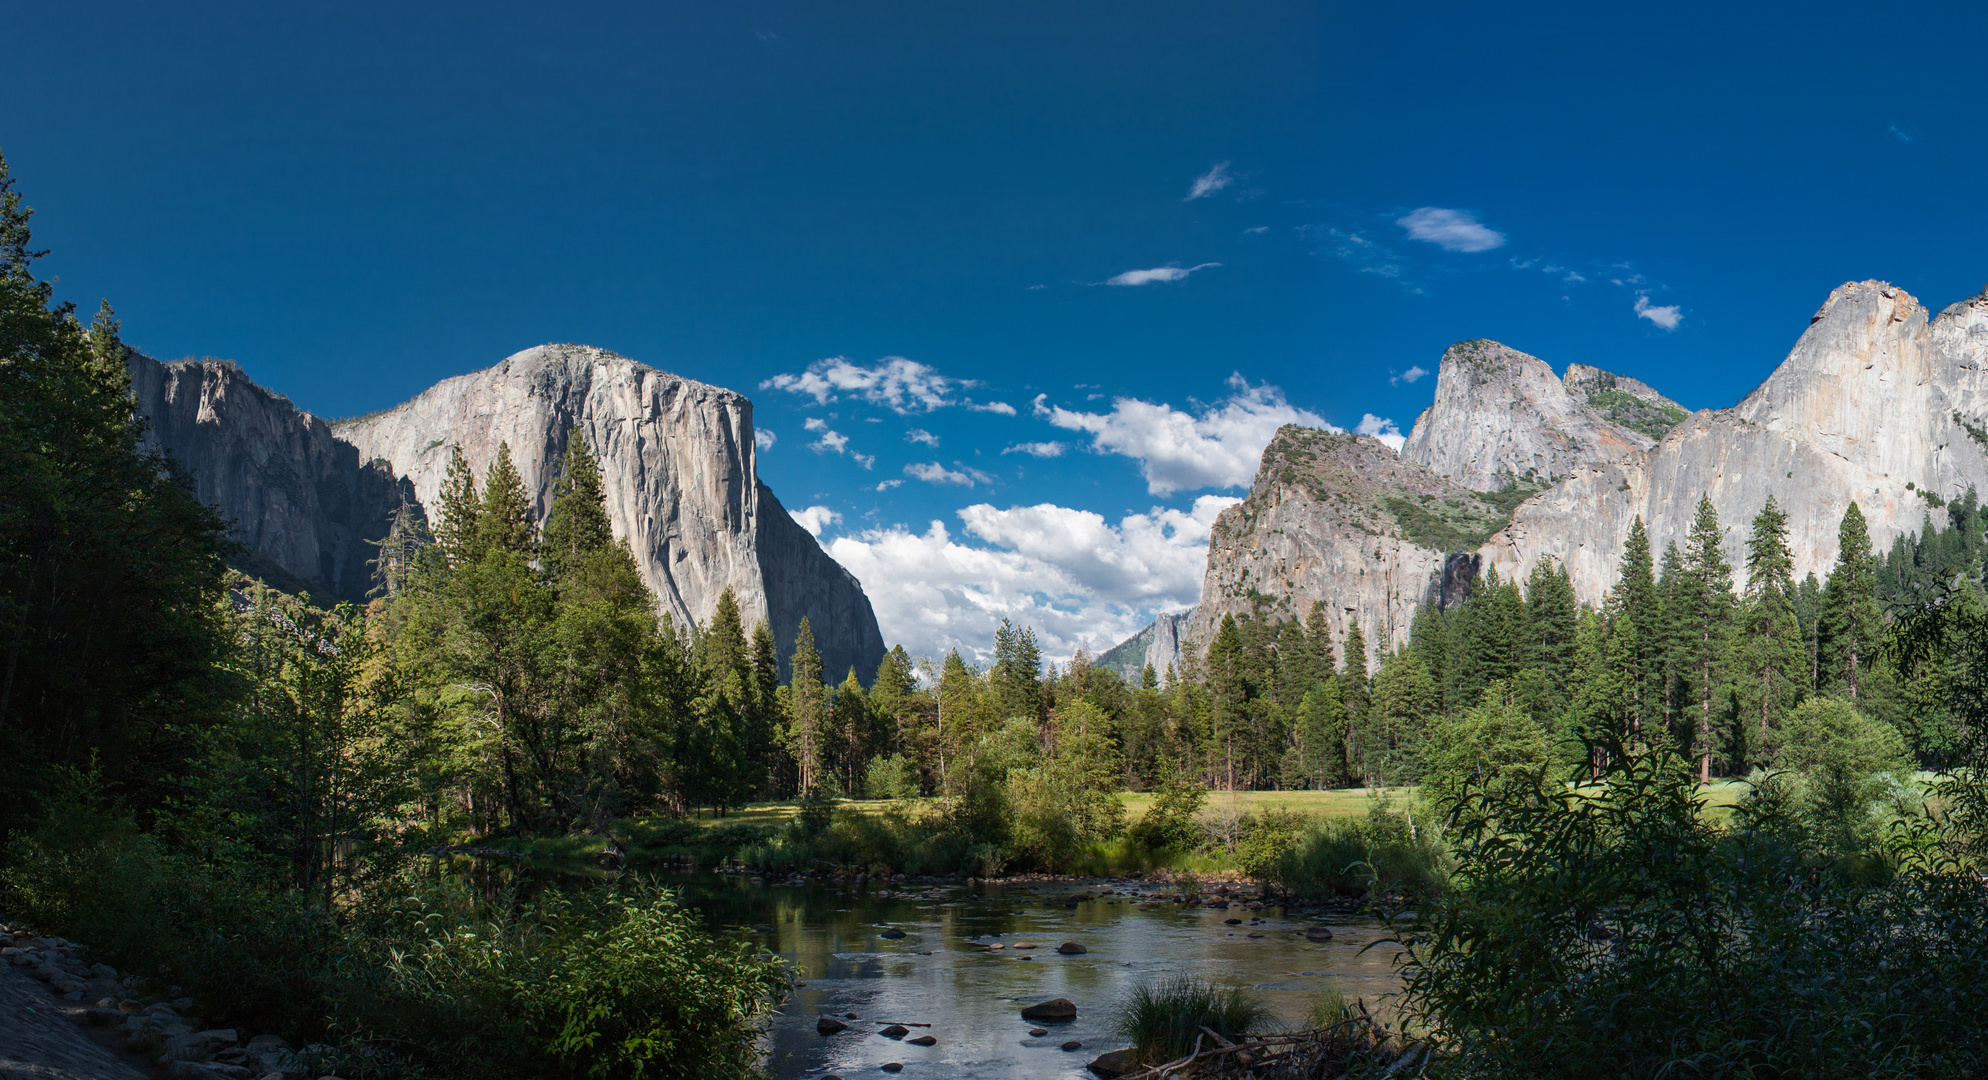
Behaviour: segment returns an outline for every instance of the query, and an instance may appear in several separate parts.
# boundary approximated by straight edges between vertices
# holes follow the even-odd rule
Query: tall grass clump
[[[1224,988],[1190,977],[1179,977],[1153,985],[1140,984],[1120,1008],[1115,1031],[1133,1043],[1141,1059],[1151,1063],[1173,1060],[1192,1052],[1204,1026],[1235,1042],[1266,1020],[1268,1012],[1260,1002],[1237,988]]]

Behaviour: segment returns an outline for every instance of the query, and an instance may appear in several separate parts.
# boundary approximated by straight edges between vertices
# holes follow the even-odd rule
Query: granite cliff
[[[1557,381],[1546,363],[1492,342],[1465,342],[1444,353],[1433,405],[1422,414],[1396,461],[1379,445],[1298,429],[1282,430],[1266,450],[1249,498],[1217,520],[1201,597],[1184,635],[1203,646],[1223,614],[1258,609],[1300,615],[1318,598],[1346,619],[1357,619],[1376,648],[1403,640],[1415,604],[1455,596],[1457,582],[1485,569],[1522,578],[1544,559],[1567,566],[1581,601],[1598,604],[1612,585],[1631,523],[1641,516],[1658,551],[1687,532],[1700,495],[1709,496],[1726,529],[1727,558],[1742,567],[1748,524],[1771,494],[1787,514],[1796,574],[1825,576],[1836,555],[1836,529],[1850,500],[1857,500],[1880,550],[1901,533],[1916,531],[1929,508],[1974,486],[1988,491],[1988,292],[1945,309],[1936,319],[1903,289],[1870,280],[1834,289],[1794,348],[1761,386],[1732,408],[1693,413],[1637,380],[1576,363]],[[1313,462],[1301,467],[1292,452],[1309,447]]]
[[[748,626],[768,620],[783,658],[790,654],[799,618],[809,618],[828,674],[873,675],[885,649],[862,587],[796,523],[757,476],[751,402],[739,394],[666,373],[602,350],[576,345],[545,345],[518,353],[493,368],[444,381],[396,409],[330,425],[247,380],[232,364],[210,361],[163,364],[140,358],[131,364],[140,407],[154,422],[154,438],[193,473],[200,494],[235,522],[234,534],[247,551],[246,568],[325,598],[361,600],[372,585],[367,564],[402,501],[433,507],[454,444],[482,476],[502,444],[507,443],[542,521],[548,511],[558,460],[577,433],[603,463],[611,524],[631,548],[664,613],[687,623],[709,618],[723,589],[732,588]]]

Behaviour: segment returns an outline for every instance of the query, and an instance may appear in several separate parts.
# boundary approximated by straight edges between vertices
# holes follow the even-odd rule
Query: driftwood
[[[1362,1054],[1377,1062],[1391,1060],[1382,1075],[1407,1078],[1423,1076],[1432,1055],[1427,1043],[1416,1042],[1397,1050],[1386,1049],[1393,1036],[1368,1013],[1363,1001],[1358,1003],[1359,1014],[1325,1027],[1232,1041],[1203,1026],[1190,1053],[1181,1058],[1125,1075],[1120,1080],[1183,1080],[1191,1076],[1242,1078],[1251,1077],[1280,1080],[1285,1077],[1326,1078],[1344,1075],[1344,1058]],[[1205,1041],[1214,1044],[1203,1050]]]

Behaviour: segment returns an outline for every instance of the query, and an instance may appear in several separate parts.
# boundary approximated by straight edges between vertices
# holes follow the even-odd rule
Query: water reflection
[[[933,885],[853,892],[824,885],[755,885],[743,878],[703,874],[665,878],[715,927],[747,929],[801,970],[804,984],[777,1017],[766,1038],[770,1069],[776,1077],[877,1075],[884,1062],[902,1062],[904,1077],[1089,1077],[1084,1065],[1099,1053],[1124,1045],[1110,1030],[1114,1006],[1138,983],[1182,974],[1255,989],[1280,1021],[1295,1026],[1309,1015],[1316,994],[1330,986],[1373,1003],[1398,987],[1387,947],[1360,950],[1385,934],[1372,920],[1329,919],[1331,942],[1310,943],[1301,932],[1318,921],[1271,907],[1255,912],[1150,902],[1150,889],[1122,883],[1111,888]],[[1034,1037],[1018,1013],[1024,1006],[1059,996],[1076,1002],[1079,1016],[1073,1022],[1039,1025],[1049,1033]],[[927,1048],[879,1037],[880,1027],[911,1024],[911,1038],[930,1033],[938,1042]],[[849,1029],[825,1038],[816,1031],[819,1016],[842,1017]],[[1082,955],[1060,955],[1056,947],[1067,941],[1085,946]],[[1074,1053],[1059,1049],[1069,1039],[1083,1043]],[[903,938],[882,938],[886,929],[902,930]]]

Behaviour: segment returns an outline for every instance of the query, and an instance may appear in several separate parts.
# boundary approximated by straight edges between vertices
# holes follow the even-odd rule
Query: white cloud
[[[879,492],[884,492],[902,485],[905,482],[901,479],[894,478],[882,481],[877,485],[875,490]]]
[[[1407,231],[1410,238],[1432,243],[1446,250],[1458,252],[1478,252],[1497,248],[1506,241],[1505,235],[1480,224],[1471,213],[1459,210],[1424,206],[1411,212],[1395,222]]]
[[[841,357],[818,360],[801,374],[779,374],[760,383],[760,389],[777,389],[812,396],[818,404],[826,405],[845,396],[887,407],[901,414],[933,410],[958,403],[953,395],[956,390],[977,385],[974,381],[944,376],[930,366],[894,355],[866,368]]]
[[[1650,321],[1657,326],[1668,331],[1674,331],[1682,320],[1681,308],[1677,305],[1666,305],[1662,306],[1652,305],[1646,296],[1639,295],[1634,306],[1636,316]]]
[[[1390,385],[1397,385],[1404,382],[1411,384],[1428,375],[1429,371],[1416,365],[1411,367],[1407,371],[1390,377]]]
[[[1062,456],[1067,446],[1063,443],[1056,441],[1047,441],[1043,442],[1029,442],[1013,445],[1001,451],[1002,455],[1021,453],[1040,458],[1054,458]]]
[[[777,441],[777,436],[772,431],[765,429],[755,429],[754,442],[757,449],[764,450],[772,448]]]
[[[1399,455],[1406,438],[1399,430],[1394,421],[1367,413],[1355,429],[1356,434],[1374,437]]]
[[[1185,608],[1198,600],[1210,527],[1219,513],[1239,499],[1204,494],[1186,511],[1157,507],[1112,523],[1096,513],[1048,504],[1000,509],[981,503],[959,511],[965,536],[955,537],[937,520],[921,535],[898,525],[834,539],[827,550],[864,585],[888,641],[903,643],[912,654],[936,657],[955,647],[971,658],[986,658],[995,624],[1003,617],[1034,628],[1047,658],[1062,662],[1081,647],[1095,655],[1135,632],[1159,611]]]
[[[1231,185],[1234,179],[1228,172],[1230,162],[1224,161],[1212,167],[1208,172],[1197,177],[1193,182],[1189,193],[1184,201],[1191,201],[1211,195]]]
[[[809,417],[804,420],[804,429],[810,431],[820,431],[828,429],[826,421],[815,417]]]
[[[845,452],[849,441],[847,436],[832,430],[825,430],[819,440],[812,444],[810,448],[819,453],[830,451],[840,454]]]
[[[922,428],[913,428],[906,433],[906,442],[919,443],[936,448],[940,443],[939,437]]]
[[[1017,416],[1017,411],[1014,406],[1006,402],[998,401],[982,403],[975,403],[969,399],[966,403],[966,407],[971,411],[991,413],[1009,416]]]
[[[1894,123],[1888,127],[1889,133],[1898,141],[1902,143],[1910,143],[1915,141],[1914,137],[1901,128],[1898,124]]]
[[[1047,289],[1047,284],[1036,284],[1028,287],[1025,291],[1038,291]]]
[[[874,466],[876,459],[874,455],[870,455],[858,453],[852,453],[850,456],[859,466],[866,470],[871,470]]]
[[[963,466],[960,470],[951,470],[937,462],[908,464],[904,469],[905,475],[933,484],[956,484],[972,488],[978,483],[991,482],[993,478],[984,472]]]
[[[791,517],[812,535],[818,538],[825,527],[839,523],[843,519],[841,514],[825,506],[816,505],[797,511],[789,511]]]
[[[1242,230],[1247,234],[1259,234],[1267,232],[1269,228],[1268,226],[1257,226]]]
[[[1148,269],[1130,270],[1119,274],[1107,280],[1105,284],[1117,286],[1139,286],[1156,282],[1171,283],[1186,279],[1191,273],[1204,268],[1219,267],[1221,263],[1209,262],[1186,268],[1170,266]]]
[[[1229,378],[1230,397],[1196,415],[1167,405],[1128,398],[1115,398],[1112,411],[1104,414],[1073,411],[1045,405],[1046,395],[1036,398],[1035,413],[1057,427],[1091,434],[1093,451],[1137,458],[1151,494],[1165,496],[1177,491],[1249,484],[1255,475],[1263,448],[1281,425],[1294,424],[1335,431],[1341,430],[1312,412],[1289,405],[1280,389],[1268,384],[1251,387],[1238,373]]]

